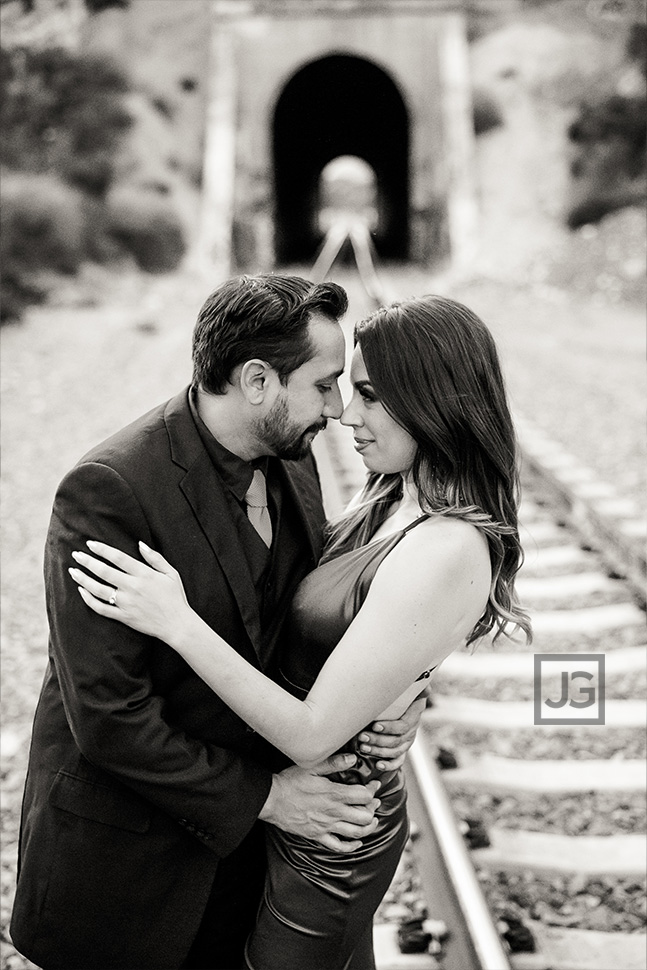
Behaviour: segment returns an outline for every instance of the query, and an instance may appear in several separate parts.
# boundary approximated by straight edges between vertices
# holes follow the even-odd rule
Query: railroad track
[[[645,614],[637,598],[635,564],[628,556],[624,578],[619,576],[623,531],[613,532],[607,521],[593,550],[591,529],[576,530],[585,500],[570,495],[578,517],[564,521],[562,504],[555,506],[544,469],[525,459],[521,520],[527,559],[519,575],[519,595],[532,612],[535,635],[532,653],[482,649],[472,655],[453,655],[440,670],[433,707],[424,715],[427,743],[451,751],[457,766],[442,773],[459,819],[471,818],[474,834],[472,857],[486,895],[500,921],[512,923],[517,946],[535,946],[535,956],[511,958],[514,967],[562,967],[602,970],[611,966],[628,970],[645,966],[645,939],[642,933],[646,847],[644,834]],[[559,699],[564,654],[605,660],[605,682],[589,681],[598,693],[605,692],[604,724],[563,716],[561,724],[536,723],[535,654],[548,660],[547,696]],[[595,519],[593,506],[583,521]],[[587,659],[574,666],[587,669]],[[519,922],[531,935],[518,931]]]
[[[522,455],[523,500],[519,518],[526,560],[519,575],[518,593],[533,617],[535,639],[531,649],[519,644],[480,644],[476,652],[451,655],[435,675],[433,696],[407,768],[412,816],[418,835],[412,846],[430,916],[448,926],[438,964],[430,956],[411,963],[388,956],[382,968],[442,966],[443,970],[642,970],[646,967],[644,921],[645,889],[645,579],[644,524],[637,510],[520,416],[516,416]],[[327,500],[337,508],[359,488],[365,472],[342,428],[330,426],[318,448],[318,459],[332,464],[338,491]],[[375,273],[364,270],[372,303],[381,300]],[[588,701],[590,709],[571,707],[571,700]],[[397,279],[387,279],[389,289],[397,292]],[[562,723],[535,723],[561,717]]]

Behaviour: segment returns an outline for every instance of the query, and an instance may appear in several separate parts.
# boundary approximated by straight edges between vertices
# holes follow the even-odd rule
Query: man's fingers
[[[362,847],[362,842],[358,840],[342,840],[331,834],[327,834],[315,840],[329,849],[339,854],[356,851]]]
[[[360,742],[359,750],[365,754],[374,754],[378,747],[382,750],[390,750],[395,747],[399,747],[403,742],[402,736],[390,736],[384,737],[368,732],[362,732],[362,738],[366,737],[369,740]]]
[[[375,792],[380,785],[379,780],[365,785],[341,785],[338,787],[342,790],[337,793],[339,801],[351,806],[365,806],[370,807],[374,800],[374,796]]]
[[[372,730],[362,732],[363,737],[366,733],[375,739],[381,738],[386,742],[389,737],[403,737],[415,733],[418,725],[418,718],[413,725],[410,721],[403,718],[404,719],[393,721],[380,721],[371,726]],[[382,726],[382,730],[376,732],[375,727],[378,724]]]
[[[404,763],[406,756],[406,752],[394,758],[391,754],[391,758],[380,758],[377,767],[383,772],[393,771],[399,769]]]
[[[363,731],[360,737],[360,751],[363,753],[370,753],[365,751],[365,747],[371,747],[371,755],[378,749],[388,749],[399,748],[403,750],[410,746],[415,738],[416,734],[417,726],[398,734],[378,734],[368,731]]]
[[[347,768],[352,767],[356,760],[356,756],[351,754],[335,754],[319,764],[309,769],[311,774],[323,776],[347,769]]]
[[[408,722],[403,719],[392,721],[377,721],[372,724],[370,733],[374,736],[395,735],[401,735],[407,732],[411,726]]]
[[[373,819],[369,824],[360,826],[342,822],[336,823],[332,830],[332,834],[345,838],[354,839],[362,839],[373,833],[377,827],[378,823],[378,819]]]
[[[393,747],[377,746],[371,746],[370,752],[365,752],[366,754],[370,754],[372,758],[379,758],[391,760],[405,754],[411,748],[411,742],[407,742]]]
[[[394,720],[380,720],[375,722],[371,725],[372,733],[380,735],[405,735],[412,731],[416,732],[421,715],[426,706],[426,700],[428,691],[428,687],[422,696],[413,701],[404,713],[401,718]]]
[[[343,816],[344,817],[338,818],[339,824],[349,824],[363,827],[369,825],[373,822],[374,814],[380,803],[376,798],[371,803],[365,807],[354,805],[345,806]]]

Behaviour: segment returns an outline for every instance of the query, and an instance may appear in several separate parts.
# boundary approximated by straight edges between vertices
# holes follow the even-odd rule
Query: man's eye
[[[319,385],[318,386],[319,390],[323,392],[328,392],[332,390],[332,384],[321,384]]]

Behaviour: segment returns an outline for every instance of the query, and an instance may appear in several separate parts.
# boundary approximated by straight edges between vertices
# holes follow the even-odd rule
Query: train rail
[[[523,499],[519,517],[526,560],[519,575],[518,592],[533,618],[535,639],[531,649],[515,644],[494,648],[486,642],[474,653],[455,654],[444,662],[436,678],[432,700],[407,766],[411,811],[418,835],[412,845],[430,916],[448,926],[439,959],[444,970],[643,970],[645,966],[644,900],[646,842],[644,832],[645,792],[645,581],[644,524],[638,511],[521,416],[515,415],[522,455]],[[535,654],[549,658],[548,688],[556,698],[566,654],[584,659],[604,656],[605,678],[591,681],[598,698],[606,693],[602,725],[564,718],[562,724],[537,723]],[[330,425],[318,448],[318,460],[332,463],[337,493],[327,499],[337,508],[357,490],[365,474],[341,429]],[[369,245],[355,222],[351,242],[365,262],[359,280],[368,280],[366,310],[397,292],[397,278],[382,279],[365,268]],[[317,264],[318,277],[325,278],[344,240],[338,227],[336,243]],[[439,966],[433,958],[411,964],[390,954],[383,958],[381,969]]]

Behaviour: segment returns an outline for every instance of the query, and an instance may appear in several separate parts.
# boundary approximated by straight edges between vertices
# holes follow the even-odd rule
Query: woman
[[[351,372],[352,398],[340,420],[354,430],[355,446],[370,473],[362,493],[332,528],[323,560],[299,587],[292,607],[288,636],[308,644],[308,650],[289,650],[293,661],[282,669],[283,685],[272,682],[237,654],[189,608],[178,573],[159,555],[141,543],[143,563],[101,543],[89,542],[89,548],[113,566],[80,552],[74,558],[98,580],[77,569],[70,570],[86,603],[95,611],[169,643],[246,722],[299,765],[310,766],[330,755],[377,717],[397,717],[422,690],[429,675],[455,648],[520,626],[530,639],[529,620],[516,604],[513,583],[522,558],[517,529],[517,478],[514,434],[494,341],[484,324],[467,307],[446,298],[425,295],[381,309],[357,324]],[[248,942],[247,959],[251,970],[295,970],[307,967],[346,968],[388,886],[407,837],[405,795],[400,772],[379,773],[370,758],[360,757],[362,779],[381,778],[379,824],[357,852],[339,855],[268,826],[268,879],[255,930]]]

